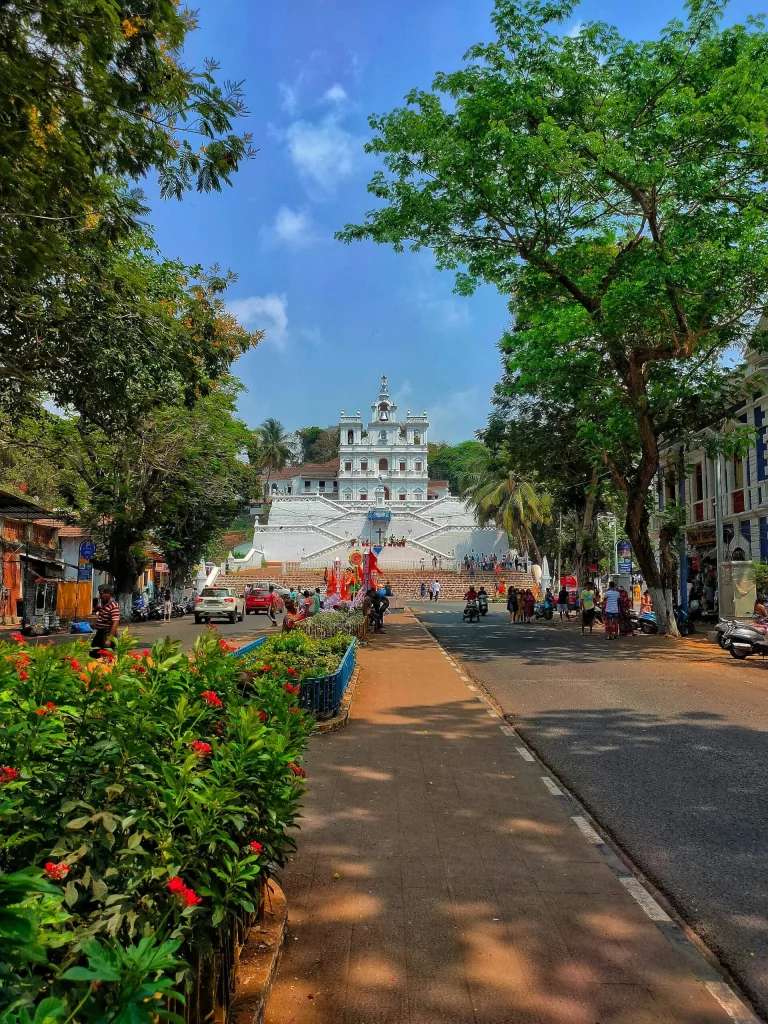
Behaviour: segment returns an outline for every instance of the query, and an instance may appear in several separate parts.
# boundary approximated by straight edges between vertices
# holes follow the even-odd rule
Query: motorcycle
[[[552,620],[554,613],[554,604],[550,599],[546,599],[537,603],[535,607],[535,618],[537,619],[542,618],[546,620]]]
[[[146,600],[142,597],[141,597],[133,601],[131,613],[131,622],[143,622],[148,620],[148,608]]]
[[[183,617],[186,612],[186,607],[183,603],[177,602],[173,602],[172,607],[172,617]]]
[[[162,620],[164,608],[163,609],[164,601],[155,599],[149,604],[148,611],[148,619],[152,621]]]
[[[749,655],[758,653],[765,654],[768,629],[764,624],[752,623],[737,623],[725,634],[724,641],[728,644],[726,648],[734,659],[739,660],[746,659]]]
[[[721,649],[726,650],[728,649],[729,642],[728,638],[732,630],[742,624],[737,620],[732,620],[724,619],[719,621],[716,627],[716,642]]]
[[[488,611],[488,599],[487,594],[478,594],[478,605],[479,611],[481,616],[485,616]]]
[[[658,627],[657,618],[654,612],[641,612],[637,617],[637,624],[643,634],[649,635],[658,633]],[[681,636],[688,636],[695,632],[695,628],[693,624],[690,620],[688,614],[679,608],[675,608],[674,613],[678,631]]]
[[[473,599],[468,601],[464,609],[462,621],[479,622],[480,618],[480,613],[477,600]]]

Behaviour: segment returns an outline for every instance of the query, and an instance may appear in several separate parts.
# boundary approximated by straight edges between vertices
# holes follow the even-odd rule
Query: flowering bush
[[[333,675],[337,670],[354,637],[343,633],[326,639],[316,639],[297,630],[268,637],[263,644],[241,659],[243,665],[253,676],[257,691],[264,685],[278,684],[284,686],[286,682],[292,686],[305,679]]]
[[[209,633],[199,639],[188,657],[170,640],[140,652],[130,651],[130,637],[121,637],[111,660],[91,661],[84,644],[29,648],[0,644],[0,869],[0,912],[11,906],[28,916],[41,915],[49,925],[42,958],[19,955],[22,941],[15,932],[9,941],[0,936],[0,1018],[5,1023],[35,1018],[42,992],[62,1008],[50,1017],[66,1020],[80,1003],[76,1020],[128,1022],[180,1019],[153,999],[172,996],[165,975],[182,977],[193,954],[209,955],[227,922],[256,911],[269,872],[283,863],[293,844],[289,831],[298,816],[303,785],[296,769],[313,723],[309,715],[294,710],[294,698],[277,677],[251,686],[252,675]],[[137,1002],[119,986],[129,967],[151,986]],[[25,878],[29,887],[4,906],[2,880]],[[42,931],[38,921],[28,928],[30,941]]]

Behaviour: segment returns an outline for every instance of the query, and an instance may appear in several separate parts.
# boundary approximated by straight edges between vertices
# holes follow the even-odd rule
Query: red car
[[[245,594],[245,614],[267,612],[269,605],[269,591],[268,586],[257,586]],[[282,596],[281,592],[284,588],[275,587],[275,591],[280,599],[277,608],[278,611],[282,606]]]

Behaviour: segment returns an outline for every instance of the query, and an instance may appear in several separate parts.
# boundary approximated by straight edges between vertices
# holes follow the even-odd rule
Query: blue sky
[[[166,257],[232,269],[240,276],[230,293],[230,305],[248,327],[265,329],[266,339],[234,368],[248,389],[240,401],[241,415],[252,426],[273,415],[289,428],[337,422],[339,410],[366,412],[378,389],[379,375],[386,372],[401,411],[430,412],[432,440],[461,441],[485,424],[492,387],[501,374],[496,344],[509,321],[505,299],[487,287],[468,300],[452,294],[453,276],[435,271],[428,253],[395,255],[390,249],[366,243],[346,246],[333,240],[333,231],[360,218],[374,204],[365,187],[378,162],[361,151],[368,134],[367,115],[392,110],[412,87],[428,87],[436,70],[455,70],[469,45],[492,38],[489,16],[493,0],[289,0],[198,0],[200,29],[189,37],[185,60],[198,67],[206,56],[220,61],[222,78],[243,80],[250,116],[239,125],[252,133],[258,156],[244,165],[221,196],[189,194],[181,203],[160,200],[151,184],[147,187],[158,244]],[[657,0],[636,4],[591,0],[578,8],[572,23],[606,19],[634,38],[648,37],[683,7]],[[761,10],[747,0],[735,0],[728,9],[728,21]]]

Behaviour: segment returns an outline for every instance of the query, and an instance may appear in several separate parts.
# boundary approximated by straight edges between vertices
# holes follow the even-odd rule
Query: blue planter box
[[[308,710],[318,717],[331,717],[336,714],[355,668],[357,642],[353,640],[344,655],[338,670],[333,675],[306,679],[301,682],[298,704],[301,708]],[[268,637],[264,636],[243,646],[234,653],[239,658],[256,650],[266,641]]]

